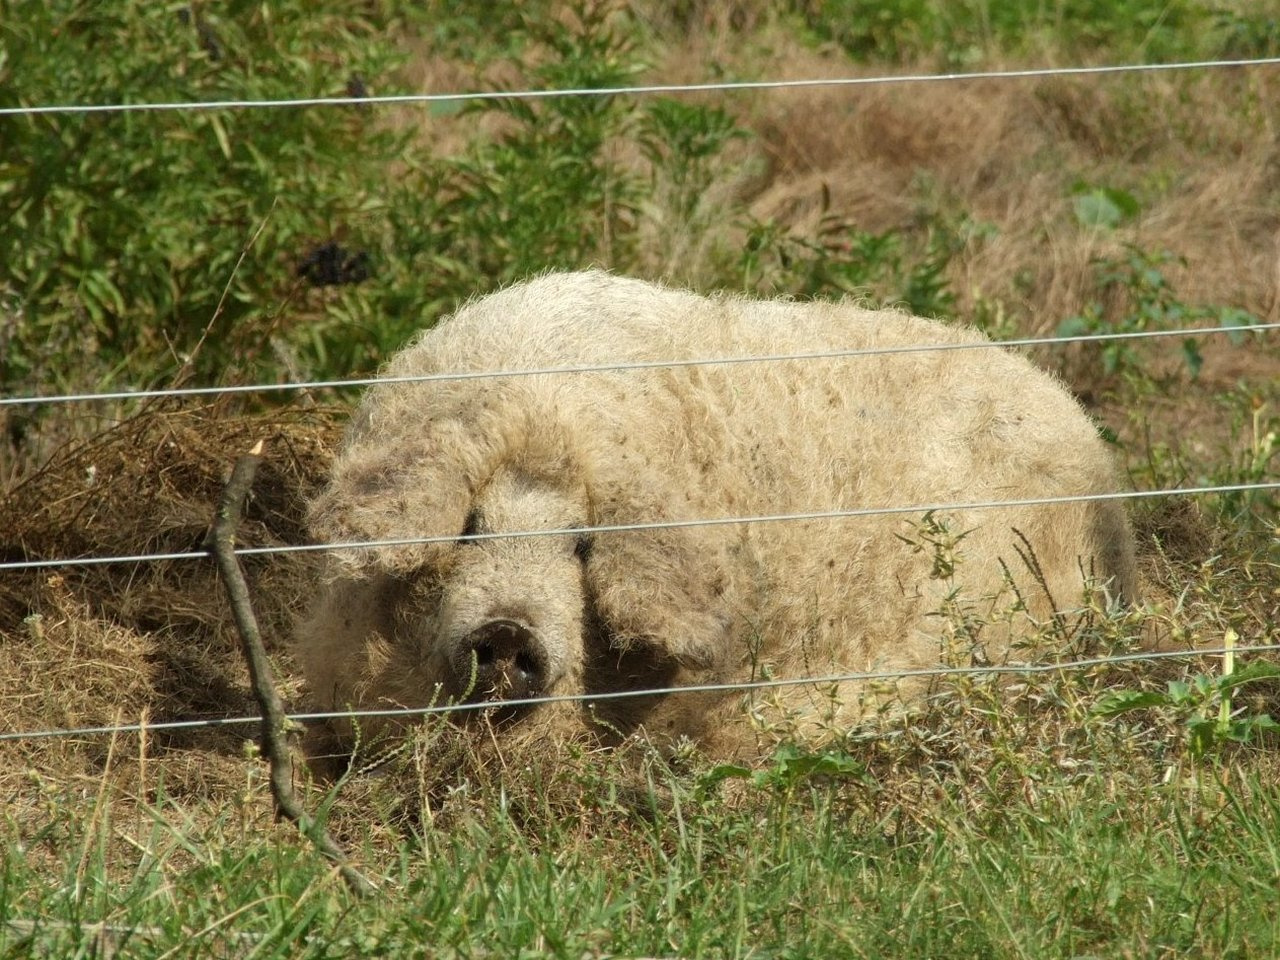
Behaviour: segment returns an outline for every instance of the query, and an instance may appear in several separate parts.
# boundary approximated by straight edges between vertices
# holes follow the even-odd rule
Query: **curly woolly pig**
[[[922,667],[940,662],[947,620],[937,614],[954,590],[986,624],[975,641],[984,657],[996,660],[1018,634],[1079,608],[1088,590],[1119,603],[1133,596],[1136,569],[1124,510],[1117,500],[951,511],[933,516],[961,539],[954,575],[937,576],[934,550],[919,549],[922,513],[591,532],[585,528],[853,509],[1103,494],[1119,489],[1111,457],[1089,419],[1060,383],[1019,356],[998,348],[893,353],[814,359],[398,382],[404,376],[557,368],[983,342],[981,334],[895,312],[834,303],[767,302],[703,296],[598,272],[546,275],[472,302],[403,349],[365,396],[309,519],[316,539],[334,542],[446,537],[446,541],[332,551],[316,605],[299,629],[299,658],[314,696],[325,709],[419,706],[459,699],[521,698]],[[503,721],[540,734],[577,726],[610,736],[640,731],[663,742],[687,736],[714,754],[742,753],[752,742],[743,694],[702,693],[539,705]],[[865,709],[866,691],[852,683],[834,692],[805,685],[754,695],[804,725],[849,724]],[[472,535],[581,529],[579,534],[470,539]]]

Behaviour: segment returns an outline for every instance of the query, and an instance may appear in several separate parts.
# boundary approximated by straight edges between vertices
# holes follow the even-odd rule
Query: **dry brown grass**
[[[968,245],[950,267],[960,315],[969,315],[978,299],[998,299],[1018,312],[1023,333],[1042,335],[1082,308],[1092,292],[1091,260],[1131,242],[1150,250],[1171,249],[1191,265],[1171,278],[1187,303],[1233,304],[1274,320],[1280,303],[1280,208],[1275,200],[1280,168],[1276,140],[1280,117],[1271,73],[1257,71],[817,88],[729,96],[723,101],[756,136],[750,167],[751,213],[810,232],[825,212],[870,231],[916,229],[931,216],[967,217],[995,226],[995,235]],[[708,81],[712,62],[724,76],[787,80],[884,74],[890,71],[853,65],[831,48],[805,46],[776,22],[757,17],[748,30],[731,29],[726,18],[705,15],[700,29],[673,37],[649,79],[659,82]],[[1077,183],[1128,189],[1143,205],[1138,220],[1106,235],[1078,225],[1072,214],[1071,188]],[[983,69],[1040,65],[993,62]],[[931,71],[925,64],[902,73]]]
[[[1016,336],[1051,336],[1061,322],[1097,300],[1114,305],[1099,289],[1097,259],[1122,257],[1128,246],[1182,257],[1163,269],[1181,304],[1242,307],[1266,323],[1280,319],[1280,112],[1272,72],[1259,70],[787,90],[729,97],[722,101],[754,135],[726,152],[725,193],[706,198],[726,210],[745,201],[752,217],[775,220],[810,236],[824,217],[870,232],[894,230],[921,243],[938,223],[961,229],[964,240],[945,271],[960,319],[984,315]],[[1236,410],[1220,396],[1236,389],[1258,403],[1280,403],[1280,339],[1271,333],[1241,349],[1220,337],[1202,338],[1205,366],[1195,383],[1188,376],[1176,338],[1144,346],[1137,351],[1154,386],[1141,395],[1101,373],[1095,351],[1057,348],[1037,351],[1037,360],[1059,370],[1141,461],[1147,436],[1192,449],[1197,460],[1220,456],[1247,441],[1230,433]],[[889,71],[852,65],[832,48],[803,46],[775,20],[760,17],[744,32],[709,16],[704,29],[672,34],[652,79],[676,82],[710,80],[709,62],[725,75],[790,79],[881,74]],[[733,216],[712,210],[697,244],[682,242],[678,227],[666,239],[680,255],[654,265],[654,271],[699,283],[714,269],[705,262],[741,241]],[[1073,213],[1075,185],[1123,189],[1139,200],[1140,214],[1112,231],[1082,226]],[[996,62],[976,65],[995,69],[1043,64]],[[932,67],[920,63],[901,72],[928,72]],[[965,221],[984,228],[964,234]]]
[[[255,714],[227,605],[210,560],[170,561],[63,567],[6,573],[0,584],[0,730],[33,730]],[[8,561],[199,551],[231,462],[258,439],[266,439],[268,454],[239,539],[247,547],[303,543],[302,508],[321,480],[341,421],[329,412],[284,411],[264,416],[231,415],[210,409],[148,411],[126,420],[89,441],[71,445],[7,493],[0,504],[0,554]],[[243,779],[242,743],[256,734],[252,727],[190,733],[153,731],[142,739],[126,737],[125,756],[141,751],[165,763],[172,791],[219,794]],[[20,793],[48,777],[58,780],[101,777],[114,741],[100,736],[71,740],[17,741],[0,745],[0,779]],[[260,557],[245,562],[267,640],[289,674],[284,646],[305,582],[303,557]],[[285,679],[287,692],[296,694],[296,682]]]

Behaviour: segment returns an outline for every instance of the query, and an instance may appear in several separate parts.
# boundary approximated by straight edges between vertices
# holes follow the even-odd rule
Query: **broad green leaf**
[[[1183,356],[1192,380],[1197,379],[1203,365],[1203,358],[1197,342],[1194,338],[1185,338],[1182,343]]]
[[[1089,325],[1085,318],[1078,316],[1065,318],[1058,326],[1056,332],[1056,337],[1070,337],[1086,335],[1091,332]]]
[[[1247,335],[1244,331],[1237,329],[1257,324],[1258,320],[1254,315],[1242,309],[1231,307],[1224,307],[1217,312],[1217,319],[1220,327],[1226,329],[1229,341],[1234,345],[1239,346],[1244,343]]]
[[[1110,716],[1133,710],[1169,705],[1169,697],[1164,693],[1152,691],[1122,690],[1109,692],[1101,697],[1090,711],[1092,716]]]
[[[1074,210],[1077,222],[1086,227],[1113,229],[1123,222],[1136,216],[1140,210],[1140,205],[1132,195],[1125,191],[1112,188],[1096,188],[1079,194],[1074,201]]]
[[[1280,665],[1267,661],[1256,661],[1243,668],[1237,670],[1228,676],[1221,679],[1217,684],[1219,691],[1227,691],[1255,681],[1280,677]]]
[[[720,764],[707,771],[699,777],[699,787],[704,790],[714,786],[727,779],[750,779],[753,775],[749,767],[733,764]]]

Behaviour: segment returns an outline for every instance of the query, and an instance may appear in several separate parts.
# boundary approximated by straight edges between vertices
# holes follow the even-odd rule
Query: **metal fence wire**
[[[0,108],[0,117],[57,114],[312,108],[341,106],[422,105],[461,101],[699,94],[898,84],[956,83],[1278,66],[1279,58],[1265,58],[935,74],[635,86],[624,88],[535,89],[381,96],[218,101],[32,105]],[[943,350],[1049,347],[1069,344],[1275,331],[1280,323],[1259,323],[1229,328],[1197,328],[952,344],[725,357],[443,374],[393,378],[368,378],[0,397],[0,408],[365,387],[378,383],[542,376],[694,366],[812,361]],[[876,671],[471,703],[443,704],[411,709],[359,710],[293,714],[292,719],[303,722],[342,718],[408,717],[570,702],[597,702],[633,697],[703,693],[743,693],[800,685],[831,686],[852,682],[887,682],[915,678],[1046,675],[1130,663],[1228,654],[1249,655],[1280,651],[1280,643],[1242,647],[1191,648],[1134,653],[1057,662]],[[767,523],[1039,505],[1106,499],[1128,499],[1267,491],[1280,488],[1280,481],[1117,492],[1099,495],[955,503],[919,504],[848,510],[706,518],[675,522],[615,525],[553,530],[527,530],[460,537],[426,537],[343,543],[324,543],[236,549],[239,556],[387,547],[471,539],[623,533],[638,530],[749,523]],[[0,742],[129,734],[156,731],[244,726],[261,722],[259,715],[0,732]],[[3,562],[0,571],[209,559],[207,552],[193,551]]]

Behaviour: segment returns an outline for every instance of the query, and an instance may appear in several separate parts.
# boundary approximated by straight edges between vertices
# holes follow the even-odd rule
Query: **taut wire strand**
[[[956,676],[1040,675],[1075,670],[1083,670],[1126,663],[1233,654],[1237,656],[1280,651],[1280,643],[1255,645],[1142,652],[1051,663],[1022,663],[961,667],[937,667],[877,672],[860,672],[821,676],[747,681],[533,698],[438,705],[418,708],[316,712],[292,714],[286,719],[301,722],[308,722],[342,718],[384,718],[421,716],[564,703],[596,702],[649,696],[706,693],[730,693],[808,685],[827,686],[845,683]],[[247,716],[56,729],[2,732],[0,742],[9,741],[124,734],[152,731],[249,725],[261,723],[261,716]]]
[[[627,532],[741,524],[817,520],[835,520],[848,518],[1063,504],[1112,500],[1145,499],[1164,496],[1264,491],[1280,488],[1280,481],[1088,494],[1052,497],[926,504],[775,514],[768,514],[534,530],[523,530],[469,534],[465,536],[428,536],[373,540],[240,548],[234,552],[238,556],[323,552],[335,550],[365,549],[550,536],[579,536],[585,534]],[[186,552],[0,562],[0,571],[58,567],[182,560],[207,559],[206,552]]]
[[[1059,67],[935,74],[884,75],[856,77],[640,85],[627,87],[501,90],[443,93],[293,98],[268,100],[243,100],[43,105],[0,108],[0,116],[214,110],[261,109],[350,106],[435,104],[474,101],[511,100],[539,100],[566,97],[597,97],[640,96],[864,86],[988,80],[1006,80],[1164,72],[1172,71],[1272,66],[1280,64],[1280,57],[1228,60],[1208,60],[1150,64],[1122,64],[1081,67]]]
[[[135,400],[308,390],[366,387],[385,384],[420,383],[662,369],[702,366],[828,360],[917,353],[999,348],[1016,348],[1219,334],[1233,335],[1280,329],[1280,321],[1225,327],[1206,327],[1004,340],[982,340],[968,343],[912,344],[889,347],[857,348],[779,354],[643,361],[508,370],[449,372],[429,374],[332,380],[139,390],[35,396],[0,397],[0,407],[94,401]]]

